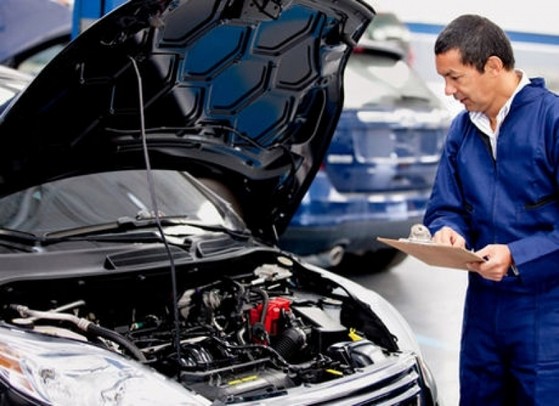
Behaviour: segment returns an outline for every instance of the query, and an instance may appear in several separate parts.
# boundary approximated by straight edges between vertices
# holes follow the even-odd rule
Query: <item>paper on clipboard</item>
[[[407,254],[413,256],[429,265],[434,266],[467,270],[466,264],[470,262],[483,262],[485,259],[474,253],[463,248],[455,247],[448,245],[440,244],[429,241],[420,241],[408,239],[392,239],[377,237],[377,240],[400,250]]]

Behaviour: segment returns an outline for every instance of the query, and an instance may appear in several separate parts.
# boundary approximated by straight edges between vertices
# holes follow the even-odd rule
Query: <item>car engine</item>
[[[162,271],[116,273],[110,276],[75,277],[29,282],[23,281],[2,286],[4,320],[14,325],[39,332],[93,343],[137,360],[180,382],[185,386],[210,399],[246,401],[261,399],[305,383],[318,383],[354,373],[358,369],[384,360],[397,350],[395,339],[372,311],[329,280],[313,272],[301,272],[300,265],[288,258],[280,256],[261,265],[259,261],[231,264],[236,271],[224,272],[222,263],[177,270],[179,278],[176,305],[170,292],[168,273]]]

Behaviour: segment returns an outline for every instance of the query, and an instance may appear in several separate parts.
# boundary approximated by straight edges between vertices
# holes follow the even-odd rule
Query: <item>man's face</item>
[[[461,64],[461,52],[457,49],[453,49],[441,54],[436,55],[436,71],[445,79],[445,94],[453,97],[457,100],[461,102],[468,111],[482,112],[486,112],[490,105],[493,95],[490,75],[484,73],[480,73],[474,66]]]

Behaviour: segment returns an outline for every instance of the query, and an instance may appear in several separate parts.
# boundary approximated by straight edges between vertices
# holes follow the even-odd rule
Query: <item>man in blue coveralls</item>
[[[440,33],[435,44],[436,70],[445,79],[445,92],[464,104],[465,110],[458,114],[451,125],[424,221],[432,233],[433,241],[474,250],[487,261],[468,265],[470,271],[464,313],[460,361],[460,404],[481,406],[500,405],[559,405],[559,98],[545,88],[542,78],[529,79],[524,72],[517,70],[511,45],[503,30],[487,19],[477,15],[464,15],[455,19]]]

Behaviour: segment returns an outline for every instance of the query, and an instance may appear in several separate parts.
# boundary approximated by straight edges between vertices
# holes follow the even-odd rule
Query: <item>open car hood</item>
[[[360,0],[317,1],[313,0],[132,0],[103,17],[74,40],[48,64],[3,115],[0,124],[0,196],[43,182],[80,174],[120,169],[145,168],[144,140],[148,148],[151,167],[184,170],[199,178],[221,182],[233,193],[249,227],[257,235],[268,237],[283,231],[319,167],[337,123],[343,104],[343,70],[353,47],[373,17],[374,11]]]

